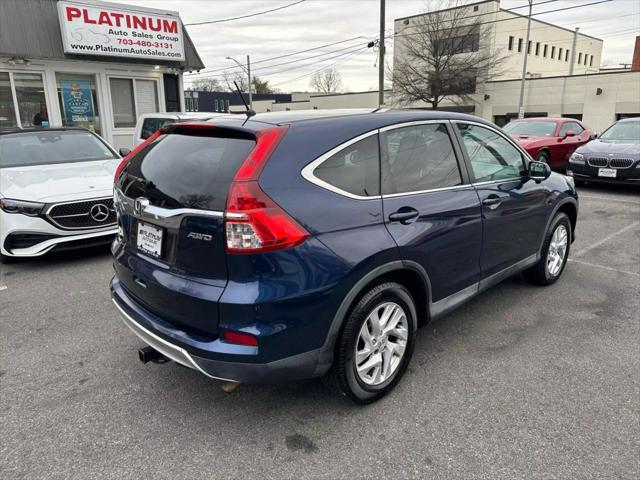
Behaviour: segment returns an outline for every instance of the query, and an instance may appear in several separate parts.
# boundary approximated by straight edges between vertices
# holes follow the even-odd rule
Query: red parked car
[[[556,118],[540,117],[512,121],[503,127],[504,131],[514,138],[535,160],[548,163],[553,170],[566,170],[570,156],[578,148],[596,137],[595,133],[581,122],[570,118]]]

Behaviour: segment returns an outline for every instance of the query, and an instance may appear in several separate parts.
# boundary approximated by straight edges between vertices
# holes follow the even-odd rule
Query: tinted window
[[[578,124],[574,122],[567,122],[561,126],[558,136],[560,136],[561,137],[565,135],[567,131],[573,131],[577,136],[585,130]]]
[[[381,136],[381,142],[383,150],[383,194],[405,193],[461,185],[461,177],[451,141],[445,125],[439,124],[426,124],[395,129],[385,132]]]
[[[109,148],[95,135],[86,131],[67,131],[46,130],[35,132],[28,132],[4,135],[0,135],[0,167],[39,165],[101,160],[117,158]]]
[[[474,125],[459,123],[457,125],[463,141],[464,146],[470,159],[475,178],[477,182],[519,177],[525,174],[525,167],[522,155],[518,149],[503,137],[490,129]]]
[[[556,129],[558,123],[547,121],[513,121],[504,126],[503,130],[511,135],[547,136],[552,136]]]
[[[314,169],[314,176],[339,189],[360,196],[370,196],[379,195],[379,156],[377,135],[372,135],[349,146],[332,156]]]
[[[171,123],[177,121],[173,119],[161,118],[145,118],[141,130],[141,139],[147,139],[152,135],[159,129],[166,124]]]
[[[230,132],[226,137],[221,128],[217,137],[176,134],[162,136],[144,148],[130,160],[125,169],[126,174],[119,185],[125,195],[132,199],[141,196],[149,198],[152,204],[168,208],[198,208],[216,210],[224,210],[228,188],[237,170],[255,145],[255,140]]]

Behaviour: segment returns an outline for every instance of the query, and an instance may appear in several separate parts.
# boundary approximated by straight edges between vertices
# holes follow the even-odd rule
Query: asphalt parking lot
[[[420,331],[410,371],[392,394],[374,405],[359,408],[330,394],[318,381],[262,386],[242,386],[229,395],[218,384],[193,371],[171,364],[145,366],[138,362],[136,351],[142,345],[119,320],[109,299],[108,282],[113,273],[107,248],[62,254],[0,266],[0,477],[8,479],[60,478],[407,478],[568,479],[639,478],[640,472],[640,195],[638,191],[590,186],[580,188],[581,206],[577,235],[566,272],[560,282],[548,288],[533,287],[517,275]]]

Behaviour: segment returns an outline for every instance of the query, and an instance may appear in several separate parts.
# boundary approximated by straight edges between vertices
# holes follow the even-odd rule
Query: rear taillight
[[[293,219],[259,187],[258,178],[269,158],[286,132],[287,127],[278,127],[258,132],[256,145],[250,154],[239,169],[229,189],[227,200],[225,226],[227,252],[244,254],[278,250],[295,246],[301,243],[309,236],[308,232]]]
[[[114,179],[114,184],[116,183],[119,177],[126,165],[130,160],[131,158],[161,135],[161,130],[157,130],[156,132],[149,137],[142,143],[137,146],[130,152],[126,155],[118,166],[115,172]]]

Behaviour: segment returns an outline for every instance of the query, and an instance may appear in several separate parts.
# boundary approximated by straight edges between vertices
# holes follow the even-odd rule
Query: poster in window
[[[88,122],[92,121],[94,116],[92,92],[90,82],[85,80],[60,80],[62,96],[62,103],[65,123],[69,123]]]

